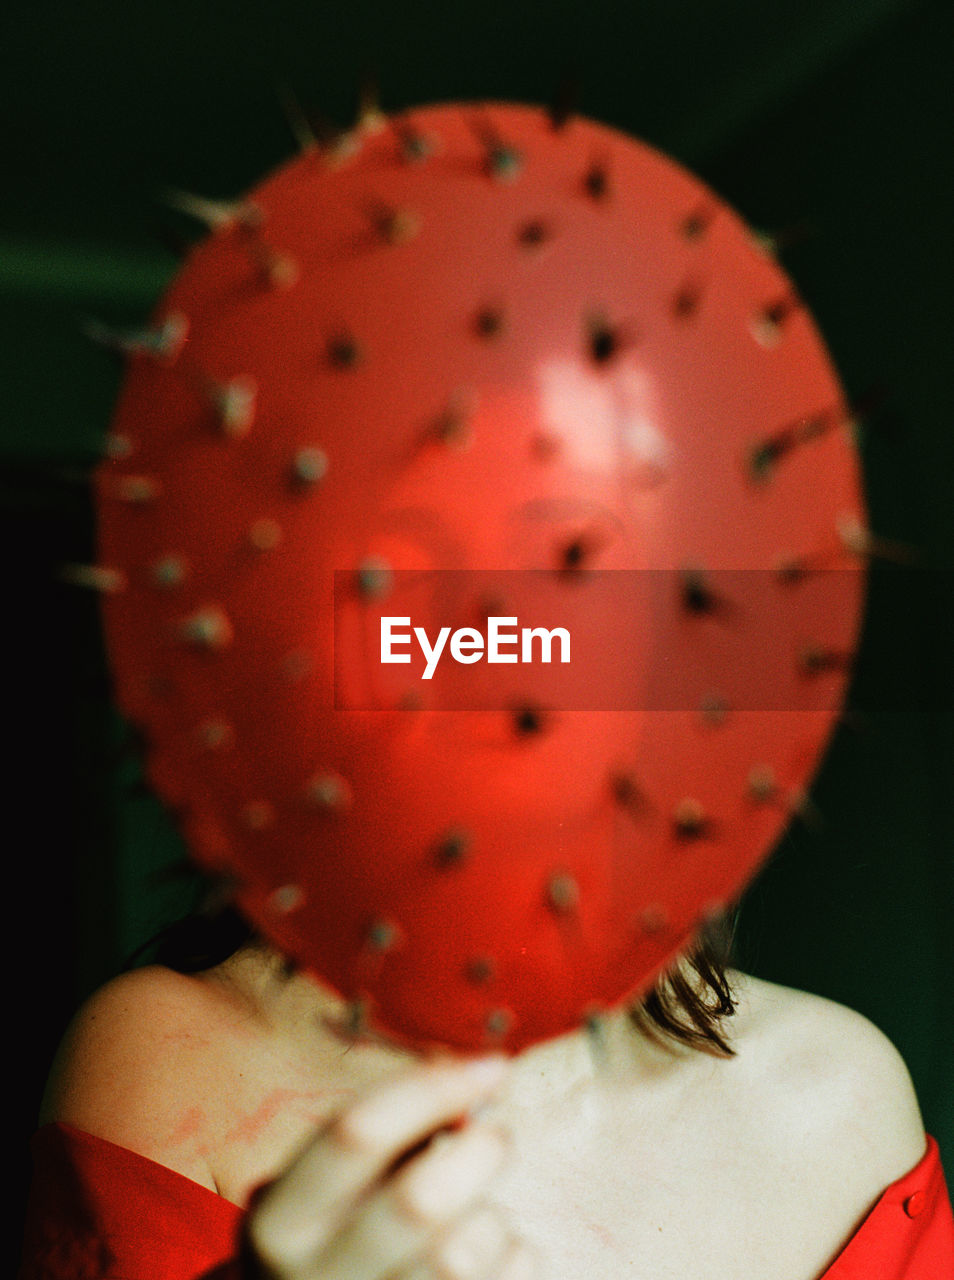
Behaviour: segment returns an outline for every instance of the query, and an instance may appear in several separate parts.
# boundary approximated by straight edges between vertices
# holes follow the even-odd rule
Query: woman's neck
[[[611,1091],[638,1085],[659,1086],[679,1075],[682,1079],[692,1067],[711,1070],[711,1055],[655,1036],[631,1021],[625,1008],[619,1008],[590,1024],[529,1047],[514,1056],[508,1093],[517,1107],[534,1107],[579,1090]],[[330,987],[313,975],[289,969],[282,955],[267,944],[253,941],[203,976],[224,988],[237,1002],[243,1004],[267,1033],[307,1051],[309,1041],[327,1051],[334,1040],[362,1058],[371,1056],[396,1070],[422,1060],[421,1054],[375,1034],[355,1036],[350,1005]]]

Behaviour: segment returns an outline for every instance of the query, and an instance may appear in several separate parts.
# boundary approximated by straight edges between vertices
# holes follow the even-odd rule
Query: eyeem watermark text
[[[568,628],[521,627],[517,632],[518,617],[514,616],[489,616],[486,637],[477,628],[463,627],[453,630],[448,626],[441,627],[433,644],[424,627],[413,626],[413,635],[425,659],[426,665],[421,678],[431,680],[448,644],[451,658],[458,663],[469,665],[484,659],[491,664],[531,664],[538,660],[545,664],[553,662],[554,639],[559,642],[559,661],[565,664],[571,661],[571,637]],[[395,631],[395,627],[410,628],[411,616],[382,616],[380,620],[380,659],[382,664],[411,664],[412,630]],[[535,640],[538,657],[534,656]]]

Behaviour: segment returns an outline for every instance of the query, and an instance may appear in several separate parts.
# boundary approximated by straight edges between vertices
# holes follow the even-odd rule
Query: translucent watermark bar
[[[343,710],[511,711],[523,707],[545,710],[688,710],[714,719],[721,710],[835,711],[855,671],[865,610],[866,573],[790,564],[771,570],[389,570],[336,571],[334,587],[334,706]],[[876,582],[873,597],[879,632],[873,643],[877,670],[864,672],[864,707],[873,710],[941,710],[954,707],[951,661],[930,653],[933,621],[943,635],[943,618],[954,619],[954,572],[894,571],[888,583]]]

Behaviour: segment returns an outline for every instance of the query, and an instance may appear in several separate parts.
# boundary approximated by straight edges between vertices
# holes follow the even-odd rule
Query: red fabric
[[[42,1126],[32,1137],[34,1173],[27,1219],[20,1280],[199,1280],[231,1280],[230,1272],[217,1269],[234,1255],[243,1211],[209,1189],[141,1155],[67,1125],[56,1123]]]
[[[239,1280],[234,1255],[243,1211],[206,1188],[154,1162],[114,1144],[62,1124],[50,1124],[39,1129],[32,1140],[35,1169],[20,1280]],[[950,1280],[954,1275],[954,1220],[936,1143],[931,1137],[921,1162],[887,1188],[842,1253],[819,1280]]]
[[[820,1280],[952,1280],[954,1276],[954,1217],[936,1142],[929,1136],[927,1150],[918,1165],[887,1188],[851,1240]]]

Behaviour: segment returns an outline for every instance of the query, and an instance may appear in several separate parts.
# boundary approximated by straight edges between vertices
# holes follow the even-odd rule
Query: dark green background
[[[156,193],[167,185],[232,197],[293,150],[275,88],[288,83],[303,104],[346,124],[363,70],[376,69],[385,108],[461,97],[547,101],[567,68],[578,76],[582,111],[644,137],[695,169],[759,228],[794,230],[782,259],[819,320],[850,393],[868,405],[861,445],[875,531],[916,547],[930,589],[915,597],[877,569],[854,699],[861,709],[837,735],[814,792],[821,821],[792,829],[746,902],[742,958],[758,974],[834,997],[865,1012],[894,1039],[910,1064],[928,1125],[954,1166],[954,713],[954,609],[948,584],[954,567],[954,324],[954,150],[951,145],[954,9],[947,0],[758,0],[671,0],[458,4],[199,3],[40,2],[9,7],[0,30],[4,197],[0,208],[0,349],[4,368],[1,443],[8,741],[5,854],[11,923],[12,1025],[23,1030],[15,1140],[26,1141],[51,1048],[72,1008],[177,902],[175,890],[156,888],[151,872],[178,856],[178,841],[156,803],[138,787],[135,761],[123,758],[123,728],[110,708],[93,600],[54,581],[57,563],[91,558],[91,520],[84,476],[98,453],[120,369],[79,335],[84,317],[138,322],[176,263],[168,245],[192,229],[160,206]],[[882,708],[885,687],[898,692],[895,711]]]

